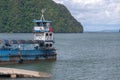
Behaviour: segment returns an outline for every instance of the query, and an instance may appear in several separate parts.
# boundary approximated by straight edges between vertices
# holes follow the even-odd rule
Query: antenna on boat
[[[44,11],[45,13],[46,9],[42,9],[41,12],[42,13],[41,20],[45,20],[44,15]]]

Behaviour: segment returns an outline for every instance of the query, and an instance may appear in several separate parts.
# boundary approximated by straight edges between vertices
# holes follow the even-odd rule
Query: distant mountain
[[[95,31],[83,31],[86,32],[120,32],[117,30],[97,30]]]
[[[70,13],[64,5],[58,4],[51,0],[1,0],[0,3],[0,32],[32,32],[32,30],[34,23],[31,21],[34,19],[40,19],[41,15],[41,9],[45,8],[47,10],[45,14],[45,19],[52,20],[53,24],[54,32],[83,32],[83,27]]]

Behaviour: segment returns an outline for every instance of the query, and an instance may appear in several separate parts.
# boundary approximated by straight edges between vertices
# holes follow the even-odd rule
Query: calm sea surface
[[[57,53],[58,53],[57,57],[57,61],[42,61],[38,63],[25,64],[9,65],[0,65],[1,66],[8,67],[25,69],[32,70],[41,71],[46,72],[52,74],[52,77],[50,78],[28,78],[10,79],[1,79],[4,80],[120,80],[120,33],[85,33],[81,34],[55,34],[55,46],[57,49]],[[0,32],[0,39],[33,39],[33,34],[25,33],[27,34],[1,34]]]

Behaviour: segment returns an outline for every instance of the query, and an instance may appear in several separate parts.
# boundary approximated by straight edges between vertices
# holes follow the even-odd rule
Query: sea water
[[[5,67],[17,68],[24,69],[39,71],[46,72],[52,74],[52,77],[50,78],[27,78],[9,79],[1,79],[4,80],[120,80],[120,33],[84,33],[78,34],[80,33],[74,34],[75,33],[67,34],[60,34],[56,33],[54,36],[55,42],[55,46],[57,50],[57,60],[55,61],[42,61],[35,63],[24,64],[6,65],[0,65],[0,66]],[[29,33],[24,33],[6,34],[2,34],[1,32],[0,37],[0,39],[33,39],[33,34]]]

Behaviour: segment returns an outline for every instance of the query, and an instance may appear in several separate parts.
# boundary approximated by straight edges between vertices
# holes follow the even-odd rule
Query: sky
[[[75,19],[79,22],[84,26],[84,31],[118,31],[120,28],[120,0],[52,0],[55,1],[57,3],[59,3],[65,5]]]

